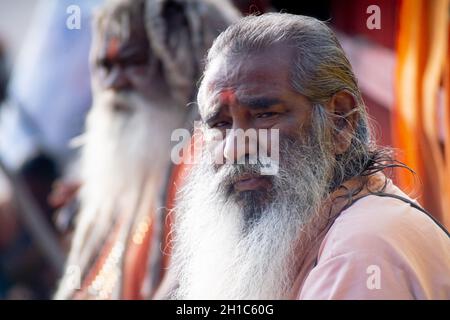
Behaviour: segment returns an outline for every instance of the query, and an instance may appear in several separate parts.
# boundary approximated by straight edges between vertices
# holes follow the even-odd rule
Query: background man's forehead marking
[[[116,37],[106,38],[106,57],[110,59],[117,57],[117,55],[119,51],[120,46],[120,42],[118,38]]]

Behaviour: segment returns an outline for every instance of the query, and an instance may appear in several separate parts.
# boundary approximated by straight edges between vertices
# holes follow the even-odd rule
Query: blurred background
[[[70,180],[71,166],[76,156],[76,149],[70,146],[71,139],[83,132],[84,119],[91,103],[88,57],[91,38],[90,21],[95,8],[105,0],[0,0],[0,267],[0,299],[42,299],[49,298],[62,269],[67,247],[64,236],[70,229],[75,208],[63,208],[54,193],[59,180]],[[398,159],[412,168],[416,173],[398,172],[394,178],[399,185],[413,196],[440,221],[450,227],[450,74],[450,9],[448,0],[316,0],[312,1],[264,0],[233,0],[234,4],[245,14],[258,12],[279,11],[313,16],[329,22],[336,32],[352,64],[374,125],[378,143],[396,148]],[[73,4],[80,8],[80,28],[68,28],[67,19],[73,12],[67,9]],[[59,187],[59,195],[71,192],[70,187]]]

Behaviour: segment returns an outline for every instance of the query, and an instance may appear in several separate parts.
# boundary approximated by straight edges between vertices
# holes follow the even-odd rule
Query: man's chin
[[[244,219],[247,223],[254,222],[260,219],[262,215],[267,209],[270,205],[273,197],[271,195],[268,190],[269,189],[262,188],[258,189],[234,192],[231,197],[242,213]]]

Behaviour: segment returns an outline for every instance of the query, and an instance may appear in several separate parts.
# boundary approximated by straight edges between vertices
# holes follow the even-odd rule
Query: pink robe
[[[424,213],[413,208],[408,204],[398,199],[369,195],[360,199],[339,215],[330,228],[323,231],[314,248],[307,253],[298,274],[293,290],[293,296],[297,299],[450,299],[450,241],[447,235]],[[409,198],[389,180],[385,192]],[[383,178],[381,174],[377,174],[375,180]]]

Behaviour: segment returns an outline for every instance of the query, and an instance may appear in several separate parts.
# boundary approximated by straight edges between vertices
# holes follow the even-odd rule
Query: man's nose
[[[104,82],[104,85],[105,89],[111,89],[115,90],[128,89],[131,85],[131,84],[127,76],[125,71],[119,66],[114,66],[111,70],[109,74],[107,76]]]
[[[256,129],[250,128],[245,129],[239,128],[229,130],[225,138],[225,142],[223,154],[226,161],[232,163],[236,163],[245,159],[257,156],[258,145]]]

